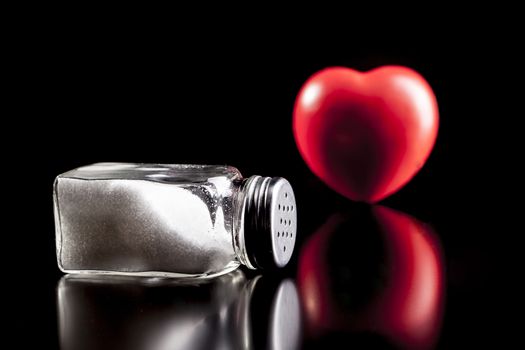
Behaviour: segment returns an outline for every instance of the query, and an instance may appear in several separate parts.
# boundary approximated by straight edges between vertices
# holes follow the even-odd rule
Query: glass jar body
[[[54,200],[58,265],[61,270],[68,273],[99,273],[183,277],[205,277],[229,272],[240,265],[233,240],[236,228],[236,203],[242,177],[237,169],[227,166],[177,165],[160,165],[117,163],[99,163],[70,171],[57,177],[54,187]]]

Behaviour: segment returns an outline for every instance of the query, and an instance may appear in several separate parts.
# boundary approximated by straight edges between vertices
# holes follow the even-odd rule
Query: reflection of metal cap
[[[298,294],[296,287],[293,281],[288,279],[281,282],[273,302],[270,321],[270,328],[269,335],[270,349],[298,349],[301,335],[301,319],[300,306]]]
[[[240,333],[238,349],[269,349],[273,350],[284,349],[296,350],[300,348],[302,336],[301,309],[297,289],[292,279],[281,280],[269,279],[260,275],[249,282],[239,300],[238,308],[235,313],[242,322],[236,326]]]
[[[254,268],[284,267],[289,261],[294,249],[297,230],[297,211],[294,193],[290,184],[286,179],[279,177],[271,177],[252,176],[246,180],[243,186],[244,197],[243,208],[243,226],[247,257]]]

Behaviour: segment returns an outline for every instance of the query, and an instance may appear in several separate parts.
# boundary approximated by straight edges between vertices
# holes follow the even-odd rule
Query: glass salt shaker
[[[67,172],[57,177],[54,186],[54,203],[58,268],[67,273],[95,273],[173,277],[211,277],[232,271],[242,264],[251,269],[262,269],[285,266],[292,256],[296,238],[297,212],[294,194],[289,182],[283,178],[254,176],[244,178],[236,168],[228,166],[139,164],[125,163],[97,163]]]

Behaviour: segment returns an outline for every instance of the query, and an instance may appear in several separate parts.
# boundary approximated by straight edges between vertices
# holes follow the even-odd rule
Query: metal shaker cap
[[[252,268],[261,268],[284,267],[291,259],[294,249],[297,232],[297,211],[294,193],[290,183],[282,177],[270,177],[252,176],[243,183],[244,201],[244,213],[243,217],[244,235],[247,256]]]

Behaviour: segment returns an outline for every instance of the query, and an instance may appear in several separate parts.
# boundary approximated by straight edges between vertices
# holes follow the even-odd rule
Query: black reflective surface
[[[31,344],[38,344],[65,349],[319,349],[342,344],[350,348],[413,349],[445,348],[468,341],[474,343],[490,339],[486,319],[474,316],[491,309],[483,301],[487,291],[476,288],[479,257],[458,249],[458,242],[447,247],[447,242],[455,242],[449,236],[409,214],[381,205],[373,206],[341,203],[335,207],[319,210],[320,217],[304,217],[301,229],[312,228],[299,237],[293,260],[285,270],[256,272],[243,268],[215,279],[195,281],[107,276],[61,275],[52,264],[48,275],[15,277],[13,307],[17,316],[14,320],[21,335],[34,334],[24,340]],[[485,332],[472,337],[479,329]]]
[[[429,226],[406,214],[381,206],[357,206],[351,209],[335,213],[310,236],[297,251],[297,271],[279,275],[268,273],[264,275],[238,270],[219,278],[203,281],[179,281],[170,279],[66,275],[59,280],[57,287],[57,316],[59,345],[64,349],[287,349],[316,348],[342,337],[348,346],[379,346],[383,348],[430,349],[436,346],[441,331],[445,299],[445,269],[442,248],[438,237]]]

